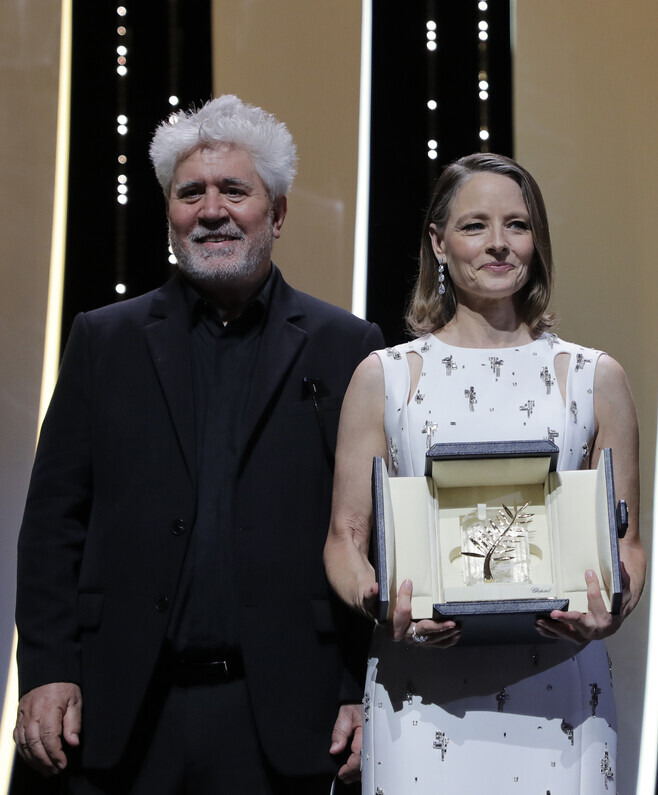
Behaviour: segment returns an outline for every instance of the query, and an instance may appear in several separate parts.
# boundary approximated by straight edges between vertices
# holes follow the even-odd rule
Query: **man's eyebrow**
[[[204,180],[188,180],[174,185],[175,192],[180,192],[186,190],[190,188],[195,188],[204,185]]]
[[[253,190],[255,186],[250,181],[241,179],[237,177],[226,177],[221,180],[221,186],[233,186],[240,187],[244,188],[248,190]]]

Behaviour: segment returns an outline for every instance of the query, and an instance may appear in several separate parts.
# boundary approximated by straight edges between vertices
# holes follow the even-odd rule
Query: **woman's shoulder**
[[[431,341],[436,342],[436,337],[431,334],[427,334],[420,337],[392,346],[381,349],[374,352],[379,358],[383,362],[387,360],[396,361],[402,361],[406,354],[412,353],[425,352],[428,348]]]
[[[379,355],[383,352],[378,350],[371,353],[358,365],[351,379],[350,387],[350,391],[367,392],[380,391],[383,386],[384,378],[381,356]]]
[[[557,350],[570,353],[581,354],[584,356],[590,356],[594,358],[600,357],[603,351],[598,349],[589,347],[573,342],[565,340],[560,337],[556,334],[551,332],[544,332],[537,338],[537,342],[544,343],[557,352]]]
[[[603,352],[599,352],[600,354],[596,371],[595,386],[597,390],[617,390],[630,391],[627,376],[623,367],[618,361],[608,354]]]

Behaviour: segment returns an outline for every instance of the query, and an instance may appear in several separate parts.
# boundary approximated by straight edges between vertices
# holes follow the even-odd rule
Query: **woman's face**
[[[509,298],[524,286],[528,280],[535,250],[528,211],[519,186],[512,178],[492,173],[480,172],[470,177],[454,197],[445,231],[441,235],[432,224],[430,234],[435,255],[447,261],[447,266],[459,303],[488,302]]]

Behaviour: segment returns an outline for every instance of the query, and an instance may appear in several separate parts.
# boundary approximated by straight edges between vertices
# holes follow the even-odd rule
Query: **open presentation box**
[[[611,449],[602,451],[597,469],[555,472],[558,448],[550,441],[436,444],[427,452],[425,477],[388,477],[385,460],[377,456],[373,462],[373,537],[374,561],[379,588],[379,621],[385,621],[392,615],[400,585],[405,578],[413,581],[412,612],[414,619],[456,620],[461,627],[460,643],[518,643],[543,641],[534,626],[537,616],[548,616],[552,609],[588,611],[585,571],[591,569],[597,573],[606,607],[612,614],[620,611],[622,590],[618,538],[624,534],[627,522],[625,502],[615,500]]]

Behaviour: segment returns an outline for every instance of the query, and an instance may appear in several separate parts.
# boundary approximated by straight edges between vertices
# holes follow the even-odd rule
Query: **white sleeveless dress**
[[[374,634],[364,697],[364,735],[362,755],[363,795],[433,795],[437,793],[504,795],[583,795],[615,792],[616,718],[609,659],[603,641],[580,647],[568,642],[434,649],[393,643],[383,628]],[[600,352],[564,342],[552,334],[545,334],[538,340],[516,348],[478,349],[451,347],[431,335],[377,353],[383,363],[386,395],[385,424],[389,448],[389,475],[423,476],[426,448],[438,442],[552,439],[560,449],[558,469],[587,468],[595,426],[593,406],[594,373]],[[410,377],[406,354],[413,352],[423,357],[422,373],[415,393],[409,404]],[[557,383],[554,362],[559,353],[570,354],[565,404]]]

